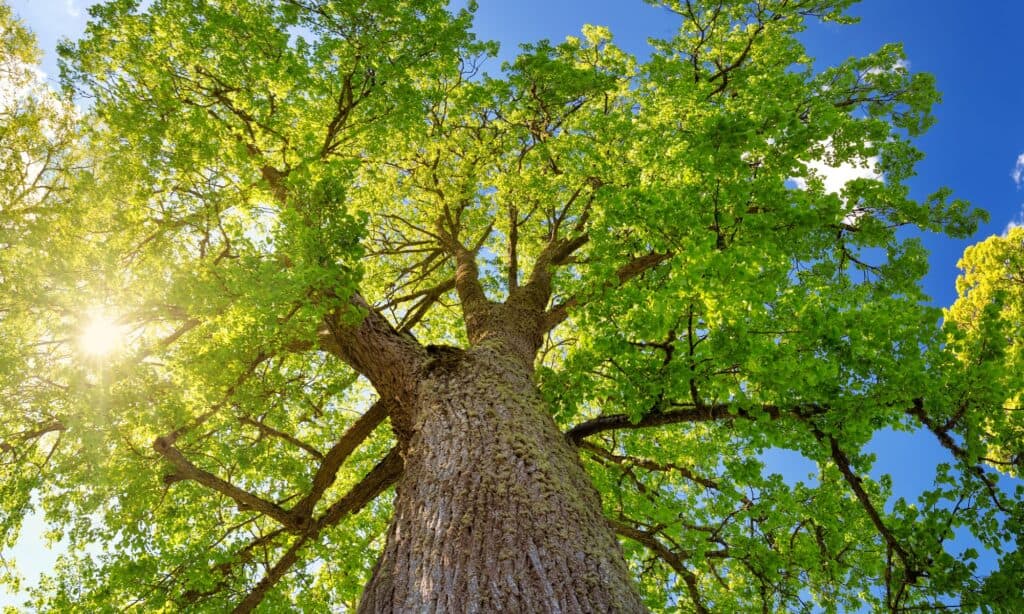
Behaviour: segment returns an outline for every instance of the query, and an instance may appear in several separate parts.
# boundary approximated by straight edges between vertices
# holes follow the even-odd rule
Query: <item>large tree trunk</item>
[[[384,550],[364,594],[359,611],[369,613],[398,612],[640,612],[644,610],[631,581],[619,545],[602,516],[599,498],[576,456],[547,412],[527,366],[497,343],[483,343],[467,351],[443,350],[427,365],[420,380],[410,436],[405,445],[405,473],[399,485],[395,513]]]

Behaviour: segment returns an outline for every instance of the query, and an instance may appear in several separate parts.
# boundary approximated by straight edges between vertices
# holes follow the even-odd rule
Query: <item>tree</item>
[[[800,610],[981,608],[1009,611],[1023,607],[1022,504],[996,481],[1020,466],[1020,335],[1019,232],[967,253],[963,297],[943,319],[919,289],[927,257],[910,229],[968,237],[980,215],[944,190],[916,203],[904,185],[920,155],[911,141],[929,127],[937,96],[930,76],[908,73],[899,45],[816,72],[796,36],[811,18],[842,23],[851,0],[665,1],[656,3],[681,24],[643,63],[616,47],[608,30],[593,26],[564,42],[531,44],[497,76],[480,74],[480,62],[496,49],[469,33],[472,8],[450,13],[439,0],[153,0],[111,0],[95,7],[84,39],[62,47],[65,89],[88,103],[62,165],[44,176],[67,189],[48,193],[43,216],[5,217],[3,324],[2,519],[8,545],[29,509],[40,506],[70,552],[31,597],[36,609],[63,611],[487,611]],[[879,428],[930,430],[951,456],[917,503],[891,499],[890,481],[867,476],[873,460],[861,448]],[[764,470],[759,454],[771,446],[797,450],[819,466],[813,481],[790,484]],[[978,572],[978,551],[948,544],[961,527],[999,562],[989,574]],[[837,191],[822,174],[845,164],[866,172]],[[8,11],[2,14],[5,36],[28,40]]]
[[[1024,371],[1024,291],[1024,227],[1011,226],[1003,236],[993,236],[967,250],[958,265],[965,271],[956,283],[960,297],[944,316],[957,327],[951,345],[959,359],[955,366],[962,371],[953,376],[965,378],[959,384],[958,395],[964,399],[957,408],[961,429],[982,433],[964,438],[964,451],[959,451],[951,438],[940,439],[947,448],[988,464],[1009,475],[1019,476],[1024,463],[1024,419],[1022,415],[1021,376]],[[1001,411],[979,411],[973,406],[1001,408]],[[990,395],[986,401],[970,399],[975,395]]]

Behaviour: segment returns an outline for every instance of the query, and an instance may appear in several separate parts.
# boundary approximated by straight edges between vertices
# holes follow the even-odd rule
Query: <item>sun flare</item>
[[[84,353],[97,357],[111,354],[119,348],[124,340],[125,328],[122,324],[118,323],[117,319],[100,310],[95,310],[92,314],[78,339],[79,346]]]

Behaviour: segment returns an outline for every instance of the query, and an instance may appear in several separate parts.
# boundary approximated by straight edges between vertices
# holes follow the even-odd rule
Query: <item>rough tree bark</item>
[[[420,375],[412,434],[404,447],[405,473],[399,484],[394,516],[385,548],[361,602],[359,612],[643,612],[617,541],[602,515],[600,500],[574,451],[557,428],[533,382],[531,369],[499,340],[489,340],[463,351],[451,348],[436,349]]]

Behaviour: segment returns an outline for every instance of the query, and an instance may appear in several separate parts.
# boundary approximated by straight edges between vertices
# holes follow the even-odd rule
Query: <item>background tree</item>
[[[926,422],[926,426],[937,432],[944,446],[958,454],[965,455],[1010,475],[1019,476],[1024,465],[1024,418],[1022,414],[1021,379],[1024,368],[1024,291],[1024,228],[1012,225],[1004,235],[991,237],[967,249],[959,265],[965,273],[956,281],[960,297],[945,314],[946,321],[955,325],[955,336],[950,342],[958,358],[956,368],[962,371],[956,374],[958,401],[950,405],[956,409],[941,426]],[[955,437],[943,437],[941,433],[950,433]],[[958,451],[957,440],[962,440]]]
[[[72,549],[33,595],[35,608],[58,610],[407,610],[629,611],[678,608],[699,611],[948,607],[1021,608],[1020,499],[1000,490],[996,474],[1018,464],[1019,336],[1014,299],[1012,243],[994,261],[967,254],[964,297],[946,316],[923,305],[924,252],[904,227],[967,236],[979,216],[941,190],[921,204],[902,185],[920,156],[910,141],[929,126],[936,95],[929,76],[909,74],[898,45],[816,72],[795,36],[810,18],[842,22],[850,0],[658,2],[681,26],[642,63],[615,47],[608,32],[595,26],[562,43],[529,45],[501,76],[478,75],[479,60],[495,49],[469,35],[470,12],[449,13],[440,1],[157,0],[144,10],[131,0],[100,4],[84,40],[64,47],[66,85],[91,105],[78,143],[90,172],[48,172],[48,181],[75,189],[45,202],[48,218],[30,217],[3,251],[4,272],[33,278],[4,298],[3,519],[8,541],[35,500]],[[864,444],[882,428],[928,428],[952,454],[931,489],[915,504],[891,499],[889,482],[870,480]],[[819,466],[815,481],[792,485],[764,472],[758,454],[773,445],[797,450]],[[963,527],[1000,561],[992,574],[978,575],[975,551],[958,552],[947,543]],[[822,165],[866,167],[873,173],[835,190],[821,177]],[[70,156],[37,120],[27,137]],[[6,13],[5,31],[28,40]]]
[[[43,266],[50,248],[66,249],[73,229],[83,212],[72,208],[69,187],[79,161],[70,149],[77,137],[72,121],[73,110],[58,99],[42,80],[37,65],[39,57],[34,38],[15,19],[7,5],[0,3],[0,286],[0,416],[0,461],[3,465],[0,492],[0,550],[14,545],[22,516],[31,508],[30,495],[43,484],[39,468],[46,464],[58,427],[51,413],[67,396],[52,377],[61,378],[55,371],[60,369],[63,340],[56,337],[52,319],[64,316],[55,300],[57,269]],[[0,564],[0,579],[7,583],[17,583],[5,561]],[[70,268],[75,256],[68,254]]]

